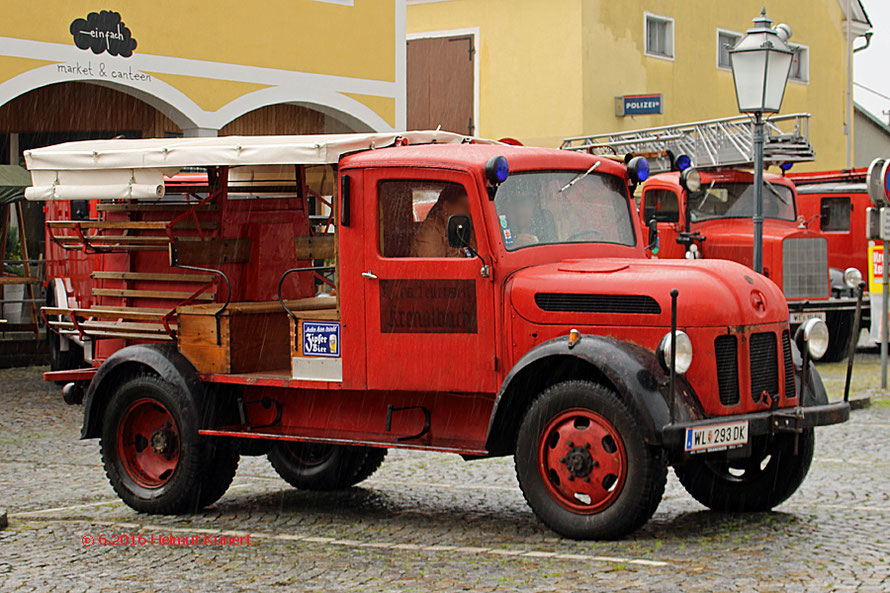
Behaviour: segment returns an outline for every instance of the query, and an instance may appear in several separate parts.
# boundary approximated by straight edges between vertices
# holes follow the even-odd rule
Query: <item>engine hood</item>
[[[607,259],[571,260],[530,267],[516,272],[510,279],[507,286],[509,300],[517,313],[530,322],[547,325],[670,326],[671,290],[678,289],[678,327],[720,327],[783,322],[788,320],[788,311],[784,295],[772,281],[737,263],[720,260],[654,260],[605,258]]]
[[[721,219],[694,224],[692,229],[699,232],[707,238],[701,247],[704,257],[715,259],[727,259],[753,267],[752,234],[752,222],[748,219]],[[795,222],[765,219],[763,227],[763,248],[765,253],[774,252],[781,255],[783,240],[790,238],[821,238],[825,236],[818,230],[802,228]]]

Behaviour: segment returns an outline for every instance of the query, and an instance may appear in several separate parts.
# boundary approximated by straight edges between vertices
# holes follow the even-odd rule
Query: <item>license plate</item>
[[[799,313],[790,313],[789,324],[799,324],[809,319],[815,318],[824,321],[826,320],[826,312],[803,312]]]
[[[692,453],[707,451],[716,451],[739,447],[748,443],[748,421],[721,424],[717,424],[686,429],[685,451]]]

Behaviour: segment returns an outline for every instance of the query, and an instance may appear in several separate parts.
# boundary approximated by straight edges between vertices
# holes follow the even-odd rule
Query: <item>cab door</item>
[[[656,220],[659,239],[659,250],[657,256],[663,259],[681,258],[685,257],[685,246],[678,244],[676,240],[679,232],[682,228],[681,215],[678,196],[672,189],[654,188],[645,188],[642,199],[643,225],[647,227],[651,219]],[[644,227],[644,236],[647,234]]]
[[[367,381],[369,390],[428,391],[472,393],[495,392],[495,347],[492,280],[482,277],[480,258],[449,252],[444,235],[446,222],[443,212],[454,212],[439,205],[444,190],[450,186],[449,197],[459,188],[467,193],[463,208],[469,207],[478,252],[490,263],[490,248],[485,235],[479,196],[471,175],[452,171],[429,169],[382,169],[365,171],[363,203],[365,210],[365,252],[362,276],[365,287],[367,368]],[[419,256],[416,243],[418,233],[422,234],[425,254]]]

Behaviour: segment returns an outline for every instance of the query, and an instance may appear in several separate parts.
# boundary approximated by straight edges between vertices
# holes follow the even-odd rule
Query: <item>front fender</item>
[[[126,347],[112,354],[99,368],[91,381],[84,399],[84,421],[82,429],[81,439],[97,438],[101,436],[101,430],[103,414],[109,400],[116,386],[130,378],[146,372],[155,374],[177,387],[192,398],[199,410],[203,408],[204,387],[193,365],[171,344],[140,344]]]
[[[515,416],[517,406],[528,406],[540,391],[528,394],[525,385],[540,386],[537,382],[528,383],[533,376],[554,368],[550,363],[558,365],[567,360],[577,361],[583,364],[574,370],[590,370],[593,377],[612,387],[636,417],[645,440],[652,445],[660,445],[662,441],[662,429],[671,422],[670,396],[667,375],[660,366],[652,352],[638,345],[603,336],[585,335],[570,349],[567,335],[540,344],[523,356],[509,372],[496,397],[489,427],[488,444],[500,431],[509,430],[507,419]],[[692,421],[704,418],[704,414],[692,389],[681,375],[675,379],[673,421]],[[553,377],[543,383],[544,387],[574,377]]]

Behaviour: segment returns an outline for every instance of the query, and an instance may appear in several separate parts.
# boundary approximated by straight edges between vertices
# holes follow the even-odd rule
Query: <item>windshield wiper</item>
[[[583,173],[580,174],[575,177],[559,190],[559,193],[563,193],[563,192],[571,187],[576,183],[587,176],[600,166],[601,161],[597,161],[587,170]]]
[[[773,184],[764,177],[764,181],[770,190],[783,204],[788,205],[789,203],[786,198],[783,197],[776,189]]]

